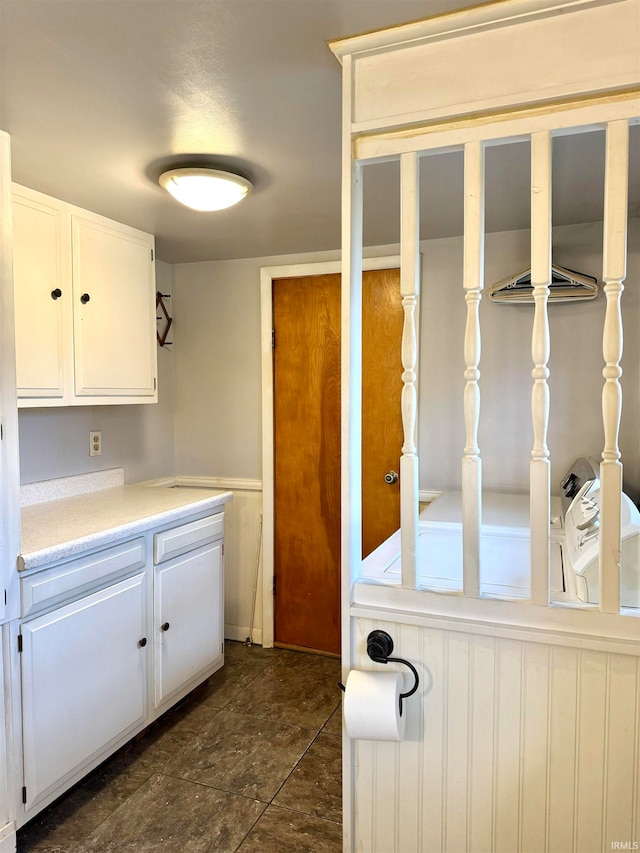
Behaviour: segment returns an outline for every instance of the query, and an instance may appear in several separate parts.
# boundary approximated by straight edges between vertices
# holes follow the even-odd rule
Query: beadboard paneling
[[[366,658],[365,637],[376,627],[389,631],[396,645],[394,654],[412,659],[421,674],[419,694],[407,700],[407,734],[402,744],[356,741],[355,850],[371,853],[463,853],[554,853],[610,851],[613,843],[638,841],[638,816],[640,717],[640,674],[638,657],[364,619],[356,620],[360,669],[380,668]]]
[[[248,637],[258,554],[262,506],[262,492],[257,490],[241,489],[235,488],[233,500],[225,505],[225,639],[244,641]],[[262,643],[262,562],[260,559],[260,569],[254,621],[253,642]]]

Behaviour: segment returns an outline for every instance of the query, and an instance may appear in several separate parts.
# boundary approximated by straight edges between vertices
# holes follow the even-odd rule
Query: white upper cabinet
[[[153,237],[89,214],[77,215],[72,215],[72,258],[73,278],[75,366],[75,395],[154,396],[156,373],[155,277],[152,259]]]
[[[13,184],[14,283],[16,306],[16,341],[18,398],[20,407],[157,402],[154,241],[152,236],[28,189]]]
[[[70,256],[68,250],[69,213],[64,204],[54,199],[34,194],[14,185],[13,202],[14,300],[16,320],[16,371],[19,397],[63,399],[65,392],[65,372],[71,351],[70,304],[72,296],[70,284]]]

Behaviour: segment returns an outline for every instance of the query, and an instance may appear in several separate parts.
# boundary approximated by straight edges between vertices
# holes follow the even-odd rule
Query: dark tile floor
[[[341,805],[341,721],[338,660],[330,658],[226,642],[224,668],[181,703],[18,832],[18,853],[105,853],[109,851],[197,853],[337,853],[342,850]]]

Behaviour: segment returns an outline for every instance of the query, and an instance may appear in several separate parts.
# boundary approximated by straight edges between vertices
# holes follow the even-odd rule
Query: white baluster
[[[550,406],[548,381],[549,373],[550,338],[548,316],[548,300],[551,277],[551,260],[552,144],[550,132],[546,131],[531,135],[531,280],[535,305],[532,339],[533,380],[532,397],[532,416],[534,440],[530,465],[531,587],[531,603],[546,606],[549,602],[549,570],[550,556],[549,533],[550,511],[550,469],[547,436]]]
[[[621,517],[622,467],[618,442],[622,403],[622,391],[620,382],[623,339],[621,300],[626,268],[628,169],[628,155],[629,136],[627,120],[610,122],[607,128],[603,253],[603,270],[604,292],[607,300],[603,335],[604,379],[602,402],[604,433],[604,447],[600,469],[601,488],[600,579],[600,610],[610,613],[619,613],[620,603]]]
[[[416,444],[417,402],[416,378],[417,352],[417,312],[419,289],[419,175],[417,154],[411,153],[401,156],[401,280],[400,287],[404,312],[402,347],[403,385],[401,401],[404,442],[400,462],[401,514],[401,559],[402,587],[416,589],[416,569],[418,534],[418,497],[419,465]]]
[[[464,277],[463,285],[466,292],[467,314],[464,344],[465,369],[464,411],[466,430],[466,442],[462,464],[463,574],[463,588],[465,596],[479,597],[481,584],[480,543],[482,516],[482,477],[480,451],[478,444],[478,430],[480,410],[479,366],[481,354],[481,338],[479,309],[484,283],[484,147],[480,141],[465,144]]]

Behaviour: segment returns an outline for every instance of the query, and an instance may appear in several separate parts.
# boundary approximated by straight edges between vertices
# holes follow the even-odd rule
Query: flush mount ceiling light
[[[212,211],[219,210],[232,206],[247,196],[253,188],[248,180],[235,174],[208,168],[178,168],[164,172],[159,179],[159,184],[184,205],[199,211]]]

